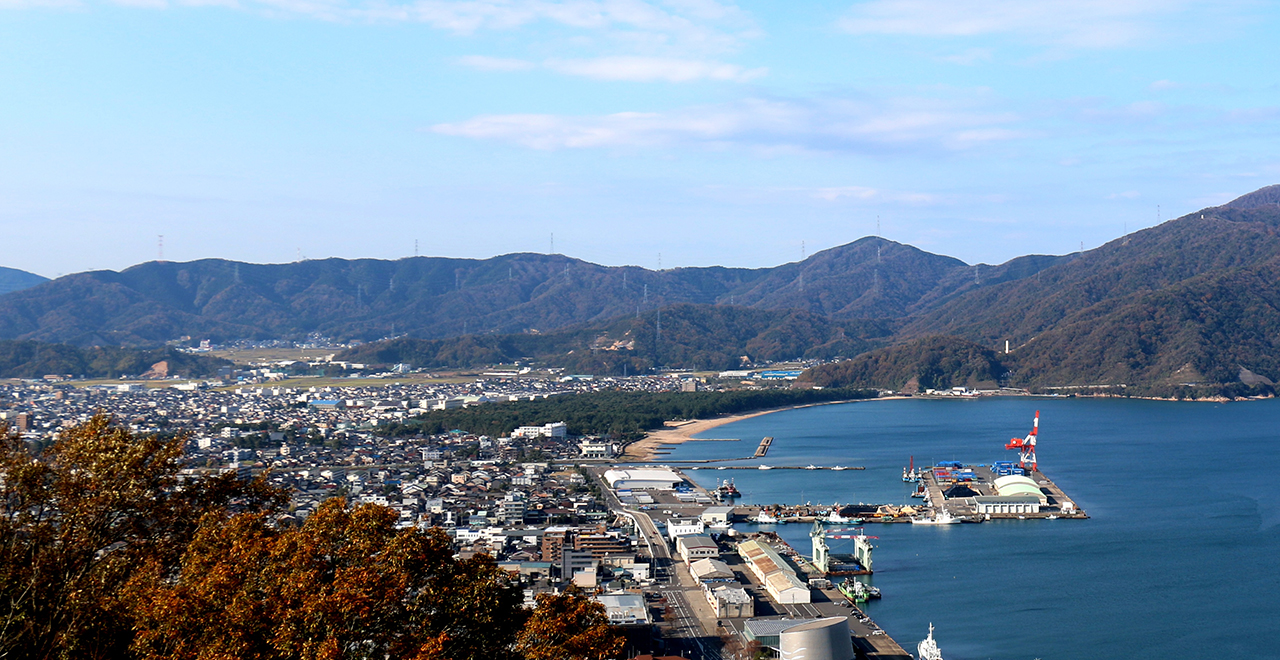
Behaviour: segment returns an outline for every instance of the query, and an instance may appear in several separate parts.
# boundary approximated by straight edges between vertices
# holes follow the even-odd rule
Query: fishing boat
[[[823,518],[823,522],[831,524],[848,524],[853,522],[853,519],[842,516],[839,512],[840,508],[840,504],[834,504],[828,515]]]
[[[944,508],[940,508],[932,517],[915,517],[911,518],[911,524],[930,525],[940,525],[957,524],[961,522],[961,519],[953,516]]]
[[[767,465],[761,465],[757,468],[760,470],[770,470],[774,469],[771,466]]]
[[[930,622],[928,637],[919,643],[917,649],[917,656],[918,660],[943,660],[940,650],[933,637],[934,627]]]
[[[818,469],[817,466],[813,464],[810,464],[803,469],[808,470],[814,470]]]
[[[755,521],[758,524],[776,524],[780,521],[778,518],[772,515],[766,510],[761,510],[759,514],[756,516]]]
[[[910,457],[909,467],[903,467],[902,480],[904,482],[918,482],[921,477],[921,473],[914,468],[914,456]]]
[[[838,465],[837,465],[830,468],[834,471],[843,471],[847,469],[846,467]]]
[[[927,490],[924,483],[919,483],[915,491],[911,495],[911,497],[916,498],[925,498],[927,494]]]
[[[1059,519],[1059,516],[1055,514],[1051,514],[1047,516],[1044,518],[1047,520],[1054,520]]]

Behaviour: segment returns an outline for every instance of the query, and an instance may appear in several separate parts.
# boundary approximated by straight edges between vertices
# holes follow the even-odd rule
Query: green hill
[[[403,338],[368,344],[341,353],[338,360],[379,364],[407,363],[415,367],[472,367],[523,360],[568,369],[574,372],[613,375],[642,373],[658,366],[720,370],[738,367],[745,362],[786,360],[796,358],[828,359],[858,354],[884,344],[892,332],[891,324],[881,321],[838,321],[799,310],[773,311],[731,306],[680,304],[642,314],[543,334],[514,334],[471,336],[433,340]]]
[[[167,362],[168,374],[189,377],[202,377],[215,375],[220,367],[231,366],[231,362],[218,358],[182,353],[171,348],[135,349],[112,347],[79,348],[75,346],[28,341],[0,341],[0,378],[38,378],[48,374],[69,375],[74,377],[103,378],[115,378],[126,375],[141,376],[157,363]]]

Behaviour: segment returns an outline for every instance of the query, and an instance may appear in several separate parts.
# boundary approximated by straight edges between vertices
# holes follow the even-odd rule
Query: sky
[[[185,261],[213,257],[265,263],[310,258],[488,257],[513,252],[556,252],[606,265],[768,267],[875,234],[972,263],[999,263],[1024,254],[1061,254],[1084,249],[1280,181],[1280,3],[1230,0],[881,0],[786,3],[695,0],[0,0],[0,264],[52,277],[92,269],[120,269],[149,260]]]

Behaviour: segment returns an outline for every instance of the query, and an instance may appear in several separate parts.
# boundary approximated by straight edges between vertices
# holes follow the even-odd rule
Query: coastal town
[[[708,387],[708,379],[685,374],[623,378],[482,376],[470,380],[298,385],[267,370],[239,374],[239,383],[130,381],[90,384],[45,380],[0,383],[0,421],[34,445],[50,442],[60,432],[104,412],[138,434],[181,434],[186,440],[184,475],[233,473],[240,479],[262,479],[288,490],[291,500],[273,524],[299,526],[329,498],[387,507],[397,514],[399,528],[445,529],[459,559],[486,555],[523,587],[526,605],[533,606],[539,594],[579,590],[602,604],[610,622],[627,632],[626,658],[654,655],[691,659],[785,657],[796,648],[820,645],[828,650],[812,658],[910,658],[861,608],[880,593],[865,580],[872,570],[871,545],[862,531],[855,556],[830,553],[826,524],[911,521],[913,515],[971,513],[940,492],[951,472],[911,471],[930,504],[838,507],[740,505],[731,481],[709,490],[688,476],[699,465],[655,465],[660,449],[725,423],[767,414],[768,410],[712,419],[671,421],[637,441],[574,435],[564,422],[522,425],[495,437],[457,428],[440,433],[390,432],[391,426],[436,411],[604,391],[689,392]],[[812,524],[812,548],[796,548],[768,528],[769,523]],[[753,458],[766,457],[772,438],[765,438]],[[753,523],[748,533],[733,528],[743,522]]]

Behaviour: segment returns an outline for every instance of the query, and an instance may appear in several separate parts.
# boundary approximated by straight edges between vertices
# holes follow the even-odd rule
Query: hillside
[[[833,318],[891,319],[926,310],[961,293],[1029,274],[1067,258],[1057,257],[1024,258],[1000,267],[975,266],[879,238],[868,238],[817,253],[803,262],[763,269],[687,268],[653,271],[635,267],[606,267],[558,255],[516,254],[477,260],[420,257],[394,261],[331,259],[264,265],[208,260],[185,263],[150,262],[121,271],[96,271],[72,275],[0,297],[0,339],[31,339],[87,345],[153,345],[184,336],[224,341],[238,339],[299,339],[314,333],[340,340],[371,340],[400,334],[428,340],[470,334],[503,334],[553,330],[602,321],[678,303],[736,305],[769,310],[798,309]]]
[[[1120,239],[1023,279],[966,293],[906,323],[899,336],[905,339],[943,334],[960,337],[994,349],[1009,340],[1020,363],[1013,381],[1025,385],[1139,383],[1226,383],[1238,380],[1243,369],[1280,381],[1280,203],[1237,203],[1206,209]],[[1257,193],[1240,198],[1257,200]]]
[[[907,342],[868,353],[846,361],[818,366],[803,373],[799,383],[827,387],[881,388],[907,393],[921,392],[927,389],[943,390],[958,387],[990,389],[998,387],[1008,377],[1006,366],[994,351],[968,341],[951,337],[936,336]]]
[[[231,366],[231,362],[219,358],[191,355],[167,348],[145,350],[110,347],[79,348],[75,346],[27,341],[0,341],[0,378],[38,378],[48,374],[69,375],[74,377],[103,378],[115,378],[126,375],[137,376],[145,374],[155,363],[166,362],[168,375],[179,375],[187,377],[202,377],[215,375],[220,367]]]
[[[29,288],[48,281],[48,278],[32,273],[16,269],[4,267],[0,267],[0,295]]]
[[[407,363],[415,367],[470,367],[524,360],[583,373],[614,375],[642,373],[656,366],[720,370],[738,367],[744,362],[785,360],[796,358],[830,358],[855,355],[885,344],[893,329],[884,321],[839,321],[799,310],[774,311],[724,305],[677,304],[639,315],[630,315],[603,322],[542,334],[529,333],[475,336],[432,340],[403,338],[364,345],[339,354],[338,360],[379,364]]]

